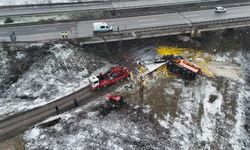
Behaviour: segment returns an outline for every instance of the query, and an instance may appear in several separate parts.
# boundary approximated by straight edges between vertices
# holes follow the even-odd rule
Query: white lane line
[[[57,28],[40,28],[42,29],[37,29],[35,30],[42,31],[46,31],[55,30]]]
[[[160,20],[156,18],[152,18],[152,19],[139,20],[136,22],[147,22]]]

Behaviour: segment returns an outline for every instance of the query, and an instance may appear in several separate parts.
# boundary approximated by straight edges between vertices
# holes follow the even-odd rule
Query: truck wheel
[[[170,72],[173,73],[177,73],[178,68],[179,67],[174,64],[172,64],[172,66],[170,68]]]
[[[183,56],[176,56],[176,59],[184,59]]]
[[[193,72],[187,71],[186,76],[187,81],[188,80],[192,80],[192,73]]]

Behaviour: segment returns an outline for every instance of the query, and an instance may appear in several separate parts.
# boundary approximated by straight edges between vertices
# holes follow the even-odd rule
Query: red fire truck
[[[129,77],[129,72],[127,67],[117,66],[113,66],[108,72],[104,74],[100,73],[101,74],[97,76],[93,75],[89,77],[89,82],[90,80],[92,90],[95,90],[103,88],[107,86],[112,85]]]

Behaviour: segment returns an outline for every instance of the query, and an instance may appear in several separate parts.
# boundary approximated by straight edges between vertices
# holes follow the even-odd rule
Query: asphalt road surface
[[[140,7],[144,6],[163,5],[177,4],[188,3],[192,3],[212,1],[220,1],[218,0],[135,0],[133,1],[116,1],[109,3],[105,3],[85,4],[79,4],[51,6],[28,7],[10,8],[4,8],[0,9],[0,17],[3,16],[23,15],[33,14],[50,13],[62,12],[79,11],[89,10],[102,9],[117,9],[127,7]]]
[[[64,23],[42,25],[26,26],[10,27],[0,28],[0,41],[10,41],[9,35],[14,31],[15,31],[17,37],[17,41],[38,41],[56,39],[61,39],[61,31],[67,31],[69,34],[69,38],[88,37],[93,36],[93,28],[92,26],[93,22],[98,22],[100,21],[105,22],[113,26],[115,31],[117,30],[117,27],[119,27],[119,30],[128,30],[148,28],[155,27],[167,26],[172,25],[187,24],[200,22],[221,20],[225,19],[229,19],[246,17],[250,17],[250,6],[244,6],[242,7],[234,7],[228,8],[226,13],[215,13],[213,9],[210,10],[194,11],[179,13],[165,14],[145,16],[133,17],[124,18],[108,19],[99,20],[91,21],[87,21]]]

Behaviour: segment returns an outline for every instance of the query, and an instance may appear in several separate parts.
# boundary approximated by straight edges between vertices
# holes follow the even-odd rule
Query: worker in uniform
[[[75,98],[74,100],[74,103],[75,107],[78,107],[78,102]]]
[[[65,33],[63,32],[61,34],[63,40],[65,37]]]
[[[68,37],[68,33],[69,32],[65,31],[65,36],[66,40]]]
[[[57,114],[59,114],[59,110],[58,106],[55,106],[55,107]]]

